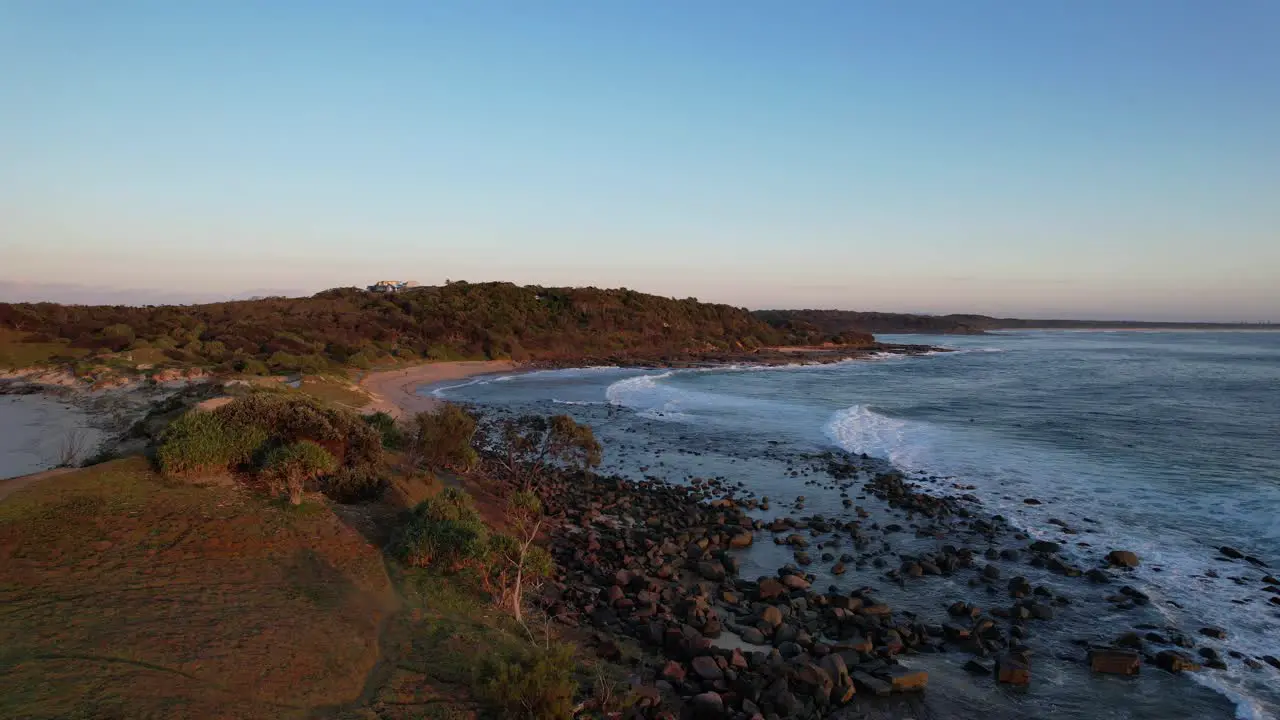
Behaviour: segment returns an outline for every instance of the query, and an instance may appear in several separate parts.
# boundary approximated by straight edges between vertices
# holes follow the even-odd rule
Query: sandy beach
[[[440,362],[401,369],[369,373],[360,380],[360,386],[370,393],[373,401],[363,409],[367,412],[382,411],[398,418],[433,409],[441,402],[435,398],[418,394],[416,390],[419,386],[446,381],[463,379],[477,375],[505,372],[516,369],[517,365],[510,361],[474,361]]]

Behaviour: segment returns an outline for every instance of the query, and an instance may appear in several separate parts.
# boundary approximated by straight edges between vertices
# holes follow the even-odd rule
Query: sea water
[[[1137,680],[1090,676],[1071,637],[1108,639],[1140,622],[1180,627],[1191,635],[1206,625],[1227,629],[1226,641],[1195,640],[1226,652],[1280,655],[1280,607],[1268,604],[1259,578],[1280,572],[1280,332],[1097,332],[1027,331],[974,336],[898,336],[880,340],[939,345],[954,351],[911,357],[886,355],[833,365],[666,370],[590,368],[491,377],[424,389],[441,397],[520,412],[567,412],[591,424],[606,447],[605,468],[631,476],[654,475],[679,483],[696,476],[722,476],[783,501],[805,493],[807,511],[837,516],[847,513],[835,493],[808,487],[790,473],[800,455],[834,449],[883,458],[937,492],[975,494],[990,514],[1001,514],[1036,538],[1064,540],[1052,517],[1076,529],[1064,551],[1087,568],[1109,549],[1134,550],[1143,565],[1126,580],[1153,597],[1141,614],[1098,611],[1100,593],[1075,580],[1047,579],[1082,601],[1038,637],[1036,680],[1021,693],[965,679],[956,670],[957,658],[921,658],[933,675],[934,697],[950,698],[937,716],[1121,718],[1280,717],[1280,673],[1268,666],[1256,671],[1229,657],[1227,671],[1209,670],[1179,679],[1149,667]],[[883,592],[893,605],[931,616],[967,589],[960,582],[938,581],[928,588]],[[757,543],[744,574],[769,572],[790,557]],[[1217,557],[1224,544],[1271,564],[1270,571]],[[840,583],[877,585],[875,574],[850,572]]]

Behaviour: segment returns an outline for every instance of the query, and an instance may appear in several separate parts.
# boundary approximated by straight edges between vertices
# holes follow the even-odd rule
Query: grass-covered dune
[[[25,487],[0,503],[0,711],[0,717],[50,718],[305,717],[317,710],[358,700],[379,656],[379,631],[396,598],[379,552],[323,505],[291,506],[233,485],[199,487],[163,478],[142,458],[127,458],[53,477]]]

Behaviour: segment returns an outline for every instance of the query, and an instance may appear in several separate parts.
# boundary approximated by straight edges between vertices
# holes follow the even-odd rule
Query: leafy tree
[[[501,421],[498,426],[493,449],[494,461],[509,481],[528,490],[541,484],[549,468],[555,466],[584,470],[597,466],[601,458],[601,448],[590,427],[576,422],[569,415],[559,415],[548,418],[536,415],[526,415]]]
[[[304,440],[275,448],[268,453],[263,462],[265,475],[274,488],[286,490],[291,504],[298,506],[301,502],[303,489],[306,483],[324,474],[333,472],[337,465],[332,455],[314,442]]]
[[[477,418],[460,405],[445,403],[434,410],[417,414],[412,420],[413,436],[411,441],[421,463],[431,469],[453,469],[463,471],[469,470],[475,463],[478,456],[472,444],[477,432]]]

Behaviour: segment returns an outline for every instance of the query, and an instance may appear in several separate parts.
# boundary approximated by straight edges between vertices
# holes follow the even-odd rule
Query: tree
[[[490,568],[489,581],[500,605],[509,607],[516,620],[523,625],[523,592],[526,586],[532,586],[551,574],[554,565],[547,550],[534,544],[542,522],[542,504],[537,495],[527,489],[512,494],[508,500],[506,516],[513,535],[494,535],[490,542]]]
[[[474,415],[458,405],[445,403],[433,411],[420,413],[414,416],[412,423],[414,433],[413,446],[423,464],[432,469],[448,468],[465,471],[470,469],[478,458],[472,443],[477,431],[477,421]]]
[[[576,422],[569,415],[558,415],[550,418],[534,415],[528,415],[502,421],[499,425],[495,445],[495,462],[511,482],[527,490],[541,484],[550,465],[559,465],[573,469],[586,470],[599,464],[601,457],[601,448],[590,427]]]
[[[332,455],[314,442],[304,440],[275,448],[268,453],[264,461],[264,473],[277,492],[282,488],[287,490],[291,505],[301,505],[302,493],[306,482],[327,473],[333,472],[337,464]]]

